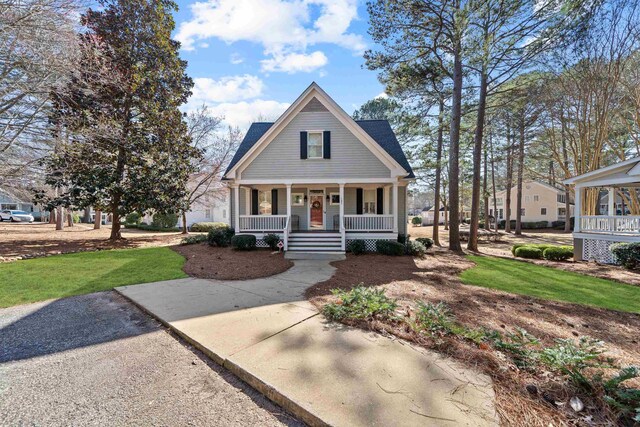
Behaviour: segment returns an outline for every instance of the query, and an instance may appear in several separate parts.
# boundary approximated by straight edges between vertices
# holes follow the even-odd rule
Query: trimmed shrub
[[[125,228],[132,228],[149,231],[171,232],[175,232],[180,231],[182,230],[176,227],[170,227],[168,228],[140,223],[142,224],[124,224]]]
[[[617,243],[610,246],[610,249],[616,260],[619,263],[628,269],[636,269],[640,268],[640,242],[636,242],[632,243]]]
[[[511,248],[511,251],[514,256],[516,251],[519,247],[528,246],[526,243],[516,243],[518,244],[514,244]]]
[[[408,241],[405,245],[405,254],[408,255],[413,256],[422,257],[426,254],[427,250],[425,246],[421,243],[417,241]]]
[[[381,254],[385,255],[398,256],[403,255],[405,251],[405,246],[401,243],[388,240],[376,240],[376,251]]]
[[[264,242],[268,245],[271,250],[278,250],[278,244],[280,241],[280,236],[276,234],[268,234],[263,237]]]
[[[406,234],[398,234],[397,241],[398,242],[402,244],[404,244],[408,241],[410,240],[410,235]]]
[[[231,227],[227,226],[213,229],[207,234],[207,240],[209,245],[211,246],[226,247],[230,245],[232,237],[235,235],[234,231]]]
[[[426,237],[419,237],[421,238],[416,238],[415,241],[416,241],[424,245],[424,246],[427,250],[431,248],[432,247],[434,243],[433,239]]]
[[[355,255],[360,255],[365,253],[366,251],[366,245],[364,240],[352,240],[348,246],[348,250]]]
[[[208,232],[214,229],[225,228],[229,227],[229,225],[225,223],[221,222],[201,222],[197,223],[191,224],[190,231],[195,232]]]
[[[200,234],[198,235],[193,235],[183,238],[180,244],[185,245],[203,243],[207,241],[207,235]]]
[[[231,239],[231,245],[234,249],[239,250],[248,251],[256,249],[256,237],[253,235],[244,234],[246,235],[234,235]]]
[[[142,215],[137,212],[132,212],[128,214],[127,214],[125,218],[125,224],[129,224],[127,225],[133,224],[137,225],[141,223],[142,219]]]
[[[162,229],[163,228],[172,228],[176,226],[178,220],[178,216],[176,214],[170,213],[165,214],[161,213],[156,213],[153,217],[152,224],[150,224],[154,227]]]
[[[422,224],[422,218],[418,216],[414,216],[411,221],[412,225],[417,226]]]
[[[554,261],[565,261],[573,257],[573,247],[569,246],[559,246],[555,247],[550,247],[543,250],[543,258],[547,260]]]
[[[515,256],[517,257],[531,259],[542,259],[543,254],[542,250],[536,247],[530,246],[524,246],[518,247],[515,251]]]

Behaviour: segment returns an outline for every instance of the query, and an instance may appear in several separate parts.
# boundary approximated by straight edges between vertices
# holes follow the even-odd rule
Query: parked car
[[[0,212],[0,221],[23,222],[28,222],[30,223],[34,221],[34,217],[31,214],[24,211],[16,210],[4,210]]]

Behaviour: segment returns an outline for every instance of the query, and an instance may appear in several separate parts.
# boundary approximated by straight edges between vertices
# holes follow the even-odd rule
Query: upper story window
[[[502,197],[498,197],[497,199],[496,197],[496,205],[500,206],[503,205],[503,199]]]
[[[557,201],[560,203],[565,203],[566,199],[565,194],[558,194],[557,197]]]
[[[319,131],[317,132],[309,131],[307,138],[307,150],[309,159],[316,159],[323,158],[323,132]]]
[[[539,195],[533,195],[533,200],[534,202],[538,202],[539,200]]]

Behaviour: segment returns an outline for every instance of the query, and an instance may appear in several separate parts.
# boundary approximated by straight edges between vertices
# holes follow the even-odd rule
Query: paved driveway
[[[0,425],[300,425],[297,421],[237,378],[172,336],[156,322],[114,292],[104,292],[0,310]]]

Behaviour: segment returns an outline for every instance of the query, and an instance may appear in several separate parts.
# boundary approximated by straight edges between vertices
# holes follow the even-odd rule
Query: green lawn
[[[0,264],[0,307],[4,307],[55,298],[65,297],[112,289],[118,286],[188,277],[182,270],[184,259],[181,255],[166,247],[100,251],[53,256]]]
[[[612,281],[519,261],[492,257],[471,256],[467,257],[478,265],[465,271],[460,276],[463,283],[551,300],[562,301],[581,304],[634,313],[640,313],[640,287],[622,284]]]

